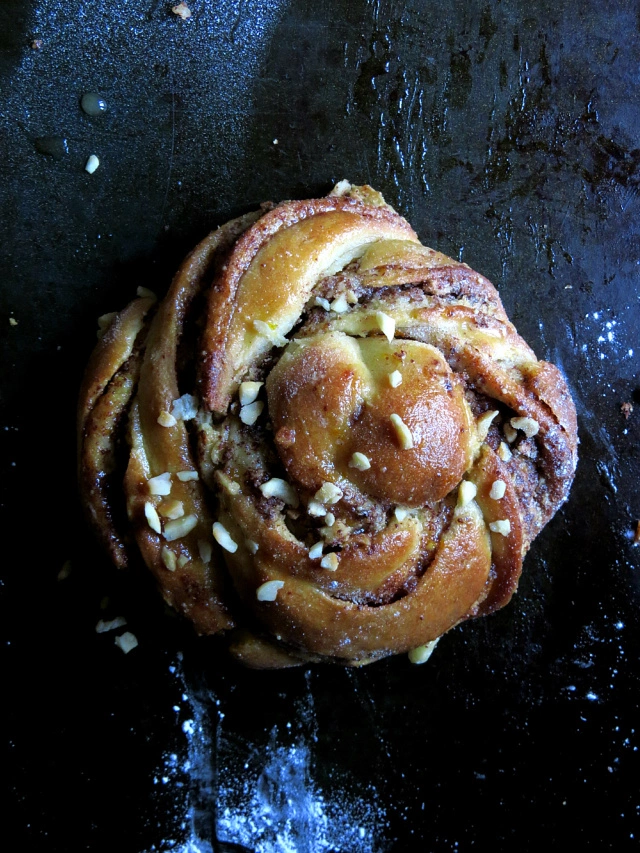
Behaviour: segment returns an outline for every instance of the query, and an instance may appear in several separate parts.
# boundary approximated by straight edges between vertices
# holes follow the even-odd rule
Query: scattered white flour
[[[175,796],[175,835],[183,840],[167,839],[151,850],[179,853],[212,853],[220,842],[237,845],[251,853],[380,853],[385,850],[386,811],[379,804],[374,787],[358,790],[352,779],[332,773],[329,791],[323,788],[314,777],[315,719],[312,694],[291,708],[291,720],[280,728],[274,727],[268,735],[266,743],[253,743],[227,728],[220,701],[213,695],[187,685],[180,659],[171,670],[181,682],[182,706],[174,706],[182,718],[179,724],[186,739],[186,756],[167,753],[154,782]]]

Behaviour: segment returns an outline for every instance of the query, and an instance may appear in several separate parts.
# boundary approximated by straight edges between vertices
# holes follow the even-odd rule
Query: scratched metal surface
[[[179,21],[161,1],[108,3],[3,0],[0,11],[2,105],[0,319],[3,325],[2,516],[5,531],[0,587],[6,753],[2,764],[9,814],[3,831],[30,851],[342,851],[472,850],[485,843],[497,850],[559,849],[569,842],[584,849],[632,849],[638,837],[639,559],[631,541],[640,510],[638,447],[640,435],[639,329],[640,17],[633,4],[531,0],[421,2],[193,0],[191,20]],[[98,315],[120,306],[140,283],[162,292],[181,257],[209,228],[263,200],[311,196],[344,177],[376,186],[410,220],[425,243],[462,259],[494,281],[515,324],[539,355],[561,364],[573,389],[580,417],[581,461],[570,501],[534,544],[515,601],[495,617],[451,631],[423,669],[392,659],[354,673],[327,667],[271,675],[241,672],[218,660],[216,643],[199,641],[162,611],[143,580],[116,578],[86,536],[77,510],[74,481],[74,399]],[[125,614],[141,645],[126,658],[93,627],[102,614]],[[68,153],[56,160],[36,152],[35,139],[52,135],[67,138]],[[78,107],[85,91],[101,92],[110,107],[105,115],[90,119]],[[91,177],[82,170],[90,153],[99,155],[101,166]],[[55,578],[68,558],[73,570],[64,583]],[[638,404],[627,421],[619,409],[624,401]]]

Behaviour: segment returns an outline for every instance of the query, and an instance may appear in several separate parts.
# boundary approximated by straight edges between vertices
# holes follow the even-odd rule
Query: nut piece
[[[253,555],[255,555],[259,549],[258,543],[252,540],[248,539],[244,541],[248,551]]]
[[[164,546],[161,551],[161,555],[162,561],[165,566],[169,571],[174,572],[176,569],[176,554],[168,548],[169,547]]]
[[[407,508],[399,506],[396,506],[394,512],[395,517],[397,521],[401,522],[407,518],[411,511]]]
[[[395,334],[395,320],[391,317],[383,312],[377,312],[375,316],[377,326],[387,338],[390,343],[393,339]]]
[[[159,514],[172,520],[180,518],[185,515],[183,502],[175,499],[170,499],[168,500],[162,501],[158,507]]]
[[[191,17],[192,13],[188,6],[183,2],[182,2],[172,8],[172,12],[177,16],[184,20],[185,20]]]
[[[402,384],[403,378],[401,372],[396,370],[389,374],[389,383],[392,388],[395,388]]]
[[[529,439],[539,433],[539,425],[537,421],[528,417],[518,417],[516,418],[511,418],[510,423],[512,428],[518,430],[522,430]]]
[[[264,384],[263,382],[251,381],[245,381],[240,384],[239,389],[239,400],[242,407],[254,402],[257,399],[260,389]]]
[[[334,525],[336,518],[335,520],[335,515],[331,512],[327,512],[324,517],[324,522],[327,528],[328,527],[332,527]]]
[[[489,495],[490,498],[494,500],[499,500],[503,498],[505,494],[506,490],[506,483],[501,480],[497,480],[493,482]]]
[[[279,590],[283,588],[284,584],[284,581],[278,580],[274,580],[264,583],[256,589],[256,596],[259,601],[275,601]]]
[[[187,470],[183,471],[180,471],[176,473],[177,478],[182,482],[194,481],[199,479],[199,475],[197,471],[193,470]]]
[[[338,314],[343,314],[349,310],[349,304],[348,306],[346,295],[342,294],[335,299],[330,303],[330,310]]]
[[[313,517],[323,517],[326,513],[326,509],[323,504],[315,500],[310,500],[307,509],[308,514]]]
[[[235,553],[238,547],[237,543],[233,540],[225,527],[219,522],[214,522],[212,528],[213,535],[215,539],[222,548],[230,553]]]
[[[484,413],[477,419],[476,425],[478,433],[478,437],[481,442],[485,440],[492,422],[499,413],[497,410],[492,410]]]
[[[151,478],[147,481],[148,490],[151,495],[164,496],[169,495],[171,491],[171,474],[169,471]]]
[[[331,306],[328,300],[322,297],[315,297],[313,305],[317,307],[322,307],[324,310],[329,311],[331,310]]]
[[[177,519],[167,522],[164,529],[164,538],[168,541],[173,541],[177,539],[182,538],[194,529],[198,522],[196,514],[190,514]]]
[[[115,644],[122,650],[124,654],[128,654],[133,649],[138,646],[137,638],[130,632],[125,632],[120,636],[115,638]]]
[[[408,427],[397,414],[391,414],[390,419],[399,441],[400,445],[403,450],[412,449],[414,445],[413,441],[413,437]]]
[[[260,486],[260,490],[264,497],[268,498],[273,497],[281,499],[286,504],[295,508],[299,505],[299,498],[294,488],[284,480],[277,478],[273,478]]]
[[[357,469],[363,471],[370,469],[371,465],[369,460],[367,456],[359,452],[354,452],[351,458],[349,463],[349,467]]]
[[[262,412],[264,408],[264,403],[261,401],[255,401],[241,408],[239,415],[241,421],[247,425],[254,425]]]
[[[497,533],[501,535],[506,536],[510,533],[511,527],[510,522],[507,518],[503,520],[498,520],[489,524],[489,528],[492,532]]]
[[[95,154],[89,155],[89,157],[85,165],[85,171],[90,174],[92,174],[96,171],[100,164],[99,158]]]
[[[309,550],[309,558],[313,560],[320,559],[322,557],[323,547],[323,542],[318,542],[313,545]]]
[[[440,638],[436,638],[435,640],[413,649],[408,652],[408,657],[411,663],[416,665],[425,663],[429,659],[435,648]]]
[[[508,462],[512,457],[512,453],[507,444],[503,440],[498,447],[497,454],[502,462]]]
[[[320,564],[322,568],[324,568],[330,571],[336,571],[338,567],[339,563],[339,557],[336,553],[332,552],[325,555],[322,559]]]
[[[103,633],[120,628],[126,625],[128,620],[123,616],[118,616],[111,620],[99,620],[96,625],[95,628],[96,633]]]
[[[323,504],[327,504],[331,505],[337,503],[343,496],[342,490],[330,482],[326,482],[322,486],[314,495],[314,500]]]
[[[458,493],[457,508],[463,508],[469,504],[476,496],[477,492],[477,488],[475,484],[466,480],[462,480],[458,489]]]
[[[173,415],[166,411],[160,413],[157,419],[158,424],[164,427],[169,428],[174,426],[177,424],[177,420]]]
[[[145,502],[144,508],[145,516],[150,527],[155,533],[162,534],[162,528],[159,516],[153,504],[149,502]]]

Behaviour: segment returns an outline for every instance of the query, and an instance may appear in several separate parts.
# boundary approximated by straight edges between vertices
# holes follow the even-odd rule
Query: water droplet
[[[93,117],[101,115],[107,111],[107,103],[98,93],[92,92],[82,94],[81,103],[81,108],[86,114]]]

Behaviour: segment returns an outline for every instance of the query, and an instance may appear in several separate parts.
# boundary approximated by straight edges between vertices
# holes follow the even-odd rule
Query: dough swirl
[[[185,261],[157,309],[146,296],[135,301],[112,321],[90,361],[80,399],[80,480],[82,497],[93,523],[118,566],[130,559],[129,532],[168,602],[192,621],[199,634],[225,633],[232,655],[251,667],[270,668],[323,659],[357,666],[391,654],[420,650],[413,658],[426,657],[430,645],[455,624],[500,609],[513,596],[529,544],[567,497],[576,466],[577,429],[574,407],[564,378],[555,366],[539,361],[508,320],[494,285],[470,268],[420,244],[412,228],[374,190],[341,182],[327,198],[268,205],[211,233]],[[116,460],[119,430],[127,430],[123,492]]]

